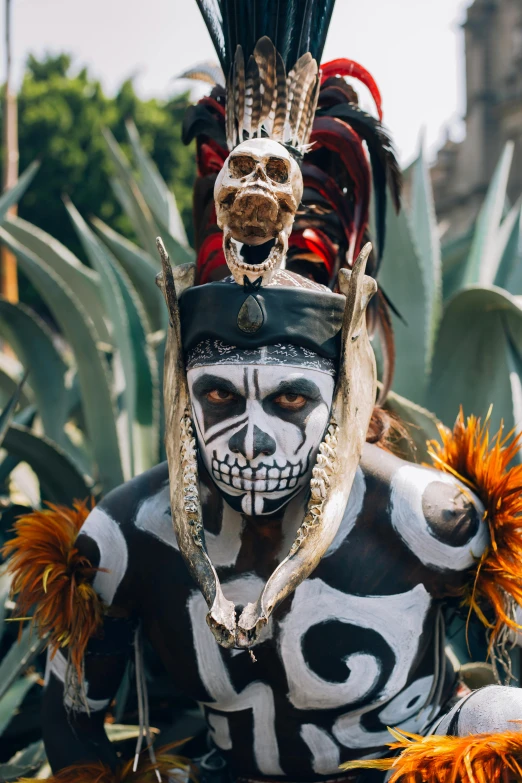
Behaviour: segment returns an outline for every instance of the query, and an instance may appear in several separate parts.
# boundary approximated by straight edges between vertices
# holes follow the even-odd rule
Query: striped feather
[[[238,45],[236,49],[234,64],[233,79],[233,84],[234,94],[230,97],[235,104],[235,119],[237,123],[238,137],[238,144],[243,141],[244,118],[245,112],[245,72],[244,57],[242,47]]]
[[[286,117],[287,109],[287,96],[288,96],[286,72],[283,60],[279,52],[276,52],[276,88],[274,114],[274,119],[272,129],[272,138],[279,141],[283,140]]]
[[[311,54],[307,52],[299,58],[293,69],[289,73],[287,81],[288,89],[288,103],[287,122],[289,127],[290,138],[293,138],[299,115],[304,85],[304,81],[305,75],[312,60]]]
[[[263,89],[260,123],[261,126],[268,118],[272,109],[276,87],[276,55],[274,46],[271,40],[267,36],[263,36],[257,43],[254,51],[254,55],[259,71],[260,83]]]
[[[246,72],[246,90],[247,100],[250,105],[250,124],[250,136],[254,137],[257,133],[261,117],[262,103],[259,68],[253,55],[251,55],[248,61]]]
[[[298,114],[293,132],[293,142],[295,146],[303,144],[304,134],[309,123],[309,118],[308,114],[315,91],[315,86],[317,81],[318,67],[316,61],[312,60],[309,64],[306,71],[303,75],[303,85]]]

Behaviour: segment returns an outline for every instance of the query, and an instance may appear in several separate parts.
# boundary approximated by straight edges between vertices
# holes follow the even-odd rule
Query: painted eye
[[[282,408],[291,411],[296,411],[302,409],[307,402],[307,398],[303,395],[299,394],[285,393],[287,394],[281,394],[273,401]]]
[[[230,158],[229,167],[233,177],[236,178],[242,178],[250,174],[255,170],[256,162],[252,157],[241,155],[237,155]]]
[[[282,184],[288,181],[289,173],[287,163],[282,159],[274,157],[269,159],[266,165],[266,172],[269,178],[274,182]]]
[[[224,404],[229,403],[237,399],[236,395],[226,390],[222,389],[214,389],[206,394],[208,401],[215,404]]]

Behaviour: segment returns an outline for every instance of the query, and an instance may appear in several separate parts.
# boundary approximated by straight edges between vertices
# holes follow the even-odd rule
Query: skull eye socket
[[[243,155],[236,155],[238,156],[231,157],[229,165],[231,174],[235,178],[242,178],[252,173],[256,166],[256,161],[251,157]]]
[[[268,160],[266,167],[266,172],[269,178],[274,182],[280,184],[288,182],[289,175],[288,164],[284,159],[273,157]]]

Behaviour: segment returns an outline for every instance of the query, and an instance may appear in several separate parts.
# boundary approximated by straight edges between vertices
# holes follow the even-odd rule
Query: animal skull
[[[276,269],[282,266],[285,259],[294,218],[303,193],[303,179],[297,162],[282,144],[266,138],[256,138],[242,143],[235,148],[226,161],[215,183],[214,195],[218,225],[224,231],[224,251],[228,266],[238,284],[243,284],[245,275],[251,282],[261,277],[264,284],[268,283]],[[276,240],[268,255],[259,263],[246,263],[240,256],[235,242],[253,246],[265,244],[271,240]]]

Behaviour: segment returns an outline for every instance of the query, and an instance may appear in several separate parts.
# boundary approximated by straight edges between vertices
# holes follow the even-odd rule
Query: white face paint
[[[334,380],[329,374],[315,370],[292,367],[242,364],[238,365],[212,365],[190,369],[187,374],[200,451],[207,469],[227,502],[236,509],[253,516],[275,513],[309,482],[316,455],[327,425],[334,391]]]

